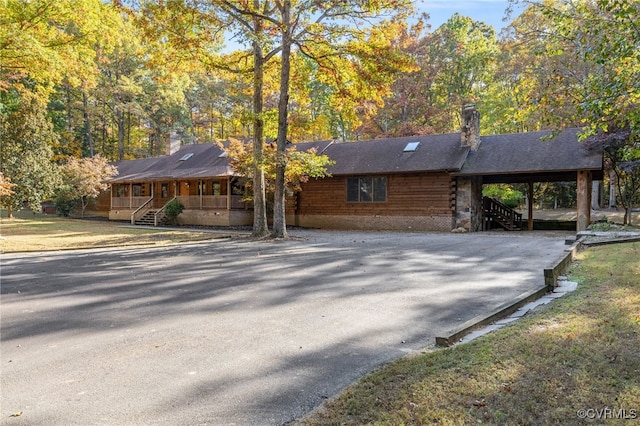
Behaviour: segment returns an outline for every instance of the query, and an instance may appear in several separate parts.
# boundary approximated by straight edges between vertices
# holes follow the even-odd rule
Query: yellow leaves
[[[95,55],[95,46],[110,38],[112,32],[108,23],[113,21],[113,9],[99,0],[44,0],[29,2],[11,0],[0,4],[0,57],[2,57],[3,67],[11,72],[23,72],[43,87],[54,85],[65,79],[76,87],[83,81],[91,81],[97,72],[94,61]]]
[[[0,197],[2,196],[6,196],[11,195],[15,193],[12,189],[15,185],[16,184],[11,183],[11,179],[3,177],[5,176],[0,171]]]
[[[105,158],[99,155],[89,158],[83,158],[69,157],[66,163],[60,167],[64,183],[73,189],[74,195],[78,197],[97,197],[97,195],[108,187],[107,180],[118,174],[117,168],[109,164]]]
[[[276,143],[268,143],[263,145],[264,154],[261,159],[254,158],[251,144],[232,138],[228,144],[219,143],[219,146],[227,152],[234,170],[238,175],[252,176],[254,167],[258,165],[264,170],[267,181],[267,187],[272,187],[275,177],[277,160]],[[285,179],[288,187],[298,192],[300,183],[307,181],[309,177],[317,178],[327,176],[326,167],[335,163],[325,155],[317,155],[315,149],[304,151],[299,151],[293,146],[287,149],[286,158],[286,170]]]

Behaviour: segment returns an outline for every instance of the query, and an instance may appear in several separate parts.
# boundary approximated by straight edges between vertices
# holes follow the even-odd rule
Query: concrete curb
[[[606,245],[623,243],[636,242],[640,241],[640,237],[622,237],[608,240],[598,241],[584,241],[582,244],[590,247]]]
[[[436,337],[436,346],[451,346],[460,341],[465,336],[477,329],[495,322],[510,315],[526,304],[538,299],[548,293],[546,286],[536,290],[522,295],[517,298],[515,302],[509,302],[499,307],[488,315],[480,315],[464,323],[457,328],[448,332],[446,336]]]
[[[572,261],[574,260],[578,252],[582,246],[582,240],[580,238],[569,247],[570,248],[565,249],[565,253],[561,256],[548,268],[544,269],[545,284],[546,284],[548,291],[552,291],[558,284],[558,278]]]
[[[493,330],[499,328],[503,325],[495,326],[491,325],[511,315],[514,320],[524,315],[529,309],[523,309],[530,304],[537,306],[540,304],[544,304],[556,298],[556,294],[564,295],[566,292],[561,290],[557,293],[552,293],[557,289],[560,276],[567,267],[575,258],[577,253],[582,246],[582,241],[579,239],[566,249],[564,254],[557,259],[550,267],[544,269],[545,286],[537,290],[522,294],[513,301],[508,302],[487,315],[478,316],[464,323],[455,329],[451,330],[444,336],[438,336],[435,338],[436,346],[445,347],[451,346],[462,341],[467,336],[484,327],[486,329],[478,333],[478,336]],[[515,312],[521,309],[524,313],[520,315]],[[538,299],[547,299],[541,303],[537,303]],[[575,288],[572,282],[569,286]]]

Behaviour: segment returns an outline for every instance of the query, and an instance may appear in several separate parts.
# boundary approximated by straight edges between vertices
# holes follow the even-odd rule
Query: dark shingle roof
[[[328,156],[337,163],[327,169],[333,175],[415,172],[456,171],[460,169],[470,148],[461,146],[459,134],[447,134],[445,135],[433,135],[371,140],[358,142],[335,142],[317,151]],[[405,152],[405,148],[411,142],[419,142],[418,147],[413,151]]]
[[[215,144],[195,144],[183,146],[171,156],[134,160],[127,160],[114,163],[120,173],[110,182],[126,182],[188,178],[207,178],[233,175],[233,171],[229,164],[226,156],[221,156],[224,151]]]
[[[602,170],[602,158],[600,153],[588,151],[577,139],[578,129],[567,129],[552,139],[542,141],[542,137],[551,134],[546,131],[504,135],[482,136],[477,152],[470,152],[469,148],[461,146],[460,134],[427,135],[354,142],[340,142],[324,141],[300,143],[294,146],[302,152],[314,147],[319,154],[326,154],[337,163],[327,169],[333,175],[342,175],[423,172],[451,172],[457,175],[482,175],[489,176],[539,173],[570,172],[578,170]],[[120,174],[110,182],[127,182],[171,179],[208,178],[235,175],[224,152],[217,144],[195,144],[184,146],[171,156],[116,162]],[[407,144],[412,144],[416,150],[405,151]]]
[[[577,137],[580,130],[576,128],[564,130],[555,137],[547,140],[541,139],[552,134],[548,131],[486,136],[482,136],[480,145],[477,151],[470,153],[461,170],[457,175],[490,175],[527,173],[564,172],[582,170],[600,170],[602,166],[602,156],[600,152],[587,150]]]

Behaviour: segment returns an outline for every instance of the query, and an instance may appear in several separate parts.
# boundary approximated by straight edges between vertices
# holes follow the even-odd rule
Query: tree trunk
[[[253,184],[254,219],[252,236],[261,238],[269,234],[266,211],[265,179],[264,172],[264,151],[263,140],[264,126],[262,114],[263,110],[263,90],[264,68],[264,57],[259,38],[263,30],[262,23],[259,18],[254,18],[254,26],[255,38],[253,42],[254,69],[253,84],[253,155],[254,159]],[[257,9],[259,5],[259,0],[254,0]]]
[[[82,92],[83,106],[84,130],[85,134],[85,140],[89,148],[90,157],[94,157],[95,153],[94,145],[92,136],[88,108],[88,98],[85,90],[83,88]]]
[[[10,204],[6,206],[7,212],[7,217],[8,219],[12,219],[13,217],[13,209],[11,205]]]
[[[120,161],[124,160],[124,151],[125,129],[124,116],[124,112],[117,110],[116,113],[116,117],[118,132],[118,157]]]
[[[613,208],[617,207],[616,196],[617,176],[615,172],[612,167],[609,173],[609,208]]]
[[[273,227],[272,237],[277,238],[287,238],[285,205],[286,201],[286,181],[285,176],[287,164],[286,153],[288,122],[288,111],[290,68],[290,58],[292,41],[291,36],[290,14],[291,4],[291,0],[284,0],[282,10],[282,23],[283,27],[281,60],[280,93],[278,108],[278,129],[276,159],[275,193],[274,198]]]
[[[631,205],[627,205],[626,207],[625,205],[625,213],[623,223],[625,225],[632,225],[632,219],[631,221],[632,215],[632,209]]]
[[[599,181],[593,181],[592,183],[591,208],[593,210],[599,210],[600,208],[600,192],[601,182]]]

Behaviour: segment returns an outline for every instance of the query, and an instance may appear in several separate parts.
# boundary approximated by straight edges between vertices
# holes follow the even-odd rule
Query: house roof
[[[370,174],[383,173],[454,171],[460,170],[469,151],[469,147],[461,147],[460,134],[447,134],[443,135],[432,135],[379,139],[357,142],[334,142],[329,144],[321,142],[322,149],[318,148],[318,153],[326,154],[337,163],[327,168],[332,175]],[[297,144],[298,149],[307,149],[314,144]]]
[[[600,152],[588,150],[578,139],[579,128],[565,129],[553,138],[550,131],[545,131],[487,136],[482,136],[478,151],[470,152],[461,170],[457,175],[506,175],[555,173],[560,174],[574,172],[578,170],[602,170],[602,156]]]
[[[551,180],[571,180],[577,170],[590,170],[597,171],[602,169],[602,157],[600,153],[587,151],[577,138],[579,129],[569,129],[548,140],[543,138],[551,133],[547,131],[514,134],[482,136],[478,151],[470,151],[469,147],[461,146],[460,133],[380,139],[356,142],[319,141],[295,144],[297,150],[304,151],[314,147],[319,154],[325,154],[337,163],[327,169],[333,175],[382,174],[416,172],[449,172],[458,176],[485,175],[485,182],[514,182],[535,177]],[[223,150],[216,144],[194,144],[184,146],[171,156],[116,162],[120,174],[110,182],[138,182],[142,181],[233,176],[234,172]]]
[[[126,160],[114,163],[120,173],[109,182],[117,183],[172,179],[191,178],[206,178],[228,176],[234,175],[233,171],[223,150],[217,144],[193,144],[184,146],[172,155],[160,157],[134,160]]]

